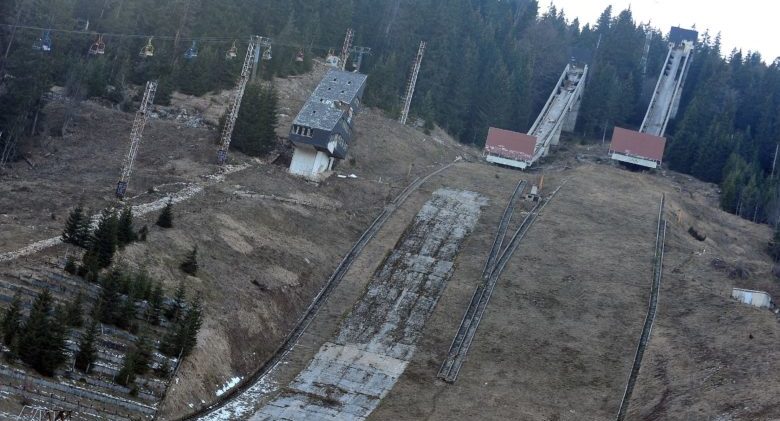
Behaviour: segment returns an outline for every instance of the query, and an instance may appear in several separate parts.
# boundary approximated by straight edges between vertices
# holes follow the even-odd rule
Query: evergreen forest
[[[309,71],[313,57],[324,57],[330,49],[339,50],[347,27],[355,29],[355,45],[371,47],[371,54],[365,57],[360,71],[370,75],[365,101],[392,114],[399,112],[401,96],[412,60],[421,39],[428,42],[412,109],[413,116],[435,122],[462,142],[481,146],[490,126],[526,132],[544,103],[561,72],[572,57],[586,58],[591,69],[575,136],[583,141],[599,141],[616,126],[636,129],[640,124],[667,51],[666,28],[656,28],[636,21],[630,10],[603,9],[593,25],[584,25],[553,6],[529,0],[231,0],[11,0],[0,2],[0,163],[14,158],[29,140],[42,113],[42,95],[53,85],[63,86],[74,101],[99,97],[132,111],[131,87],[153,78],[161,82],[156,101],[164,105],[174,90],[196,95],[234,86],[250,34],[273,38],[271,59],[262,63],[261,76],[266,79]],[[721,207],[753,221],[775,224],[780,216],[775,151],[780,135],[780,61],[749,51],[722,51],[720,36],[700,28],[699,41],[684,90],[680,112],[667,131],[666,165],[670,168],[722,186]],[[100,35],[105,45],[105,54],[91,55],[87,51]],[[142,58],[138,53],[150,42],[154,47],[154,56]],[[642,58],[647,35],[651,34],[650,51],[645,67]],[[227,61],[225,54],[236,41],[237,58]],[[41,42],[50,37],[51,52],[41,51]],[[184,58],[190,48],[199,50],[196,59]],[[295,60],[302,51],[304,61]]]

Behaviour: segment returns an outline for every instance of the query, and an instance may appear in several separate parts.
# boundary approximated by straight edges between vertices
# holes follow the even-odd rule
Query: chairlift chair
[[[81,18],[77,18],[76,21],[75,25],[73,29],[79,31],[83,32],[87,32],[89,29],[90,21],[87,19]]]
[[[196,58],[197,58],[198,54],[198,49],[196,43],[197,42],[193,40],[191,47],[185,52],[184,57],[189,60]]]
[[[96,40],[90,47],[88,53],[91,55],[101,55],[105,54],[105,44],[102,37],[102,34],[99,34]]]
[[[152,38],[154,37],[150,37],[148,40],[147,44],[142,49],[139,54],[140,58],[145,58],[154,56],[154,47],[152,44]]]
[[[299,50],[296,55],[295,61],[298,62],[304,62],[304,52],[303,50]]]
[[[326,65],[333,67],[339,67],[340,58],[334,54],[334,50],[330,49],[327,56],[326,57]]]
[[[237,55],[237,50],[236,41],[234,41],[232,45],[228,50],[225,55],[226,59],[230,60],[234,59]]]
[[[50,30],[45,30],[37,41],[35,41],[33,45],[33,49],[45,52],[50,52],[52,48],[52,43],[51,39]]]
[[[271,48],[273,48],[269,45],[267,49],[263,51],[262,59],[268,61],[272,59],[272,52]]]

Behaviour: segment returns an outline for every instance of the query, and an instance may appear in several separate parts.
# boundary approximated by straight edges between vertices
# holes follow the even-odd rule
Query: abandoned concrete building
[[[612,159],[618,161],[637,165],[648,168],[658,168],[662,163],[666,142],[665,138],[646,133],[638,132],[618,127],[615,126],[609,150],[609,154]]]
[[[331,170],[336,160],[344,159],[353,134],[353,119],[359,108],[367,78],[364,74],[331,69],[326,74],[302,108],[294,120],[290,131],[289,138],[295,148],[290,167],[290,173],[317,180],[323,173]]]

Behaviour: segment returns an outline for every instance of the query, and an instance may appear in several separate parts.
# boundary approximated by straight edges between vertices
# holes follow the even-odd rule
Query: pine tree
[[[45,290],[37,296],[32,308],[30,314],[19,335],[18,352],[21,359],[40,373],[47,376],[53,375],[55,369],[65,362],[66,357],[65,350],[65,339],[68,333],[64,325],[58,319],[51,316],[52,308],[52,299],[49,290]]]
[[[77,226],[75,241],[75,244],[83,248],[89,248],[91,244],[91,240],[92,222],[90,215],[90,211],[86,210]]]
[[[98,226],[93,235],[90,251],[95,256],[97,265],[100,269],[109,267],[112,261],[117,248],[117,232],[118,222],[116,214],[113,210],[105,209],[102,214]]]
[[[44,360],[52,373],[57,368],[67,361],[67,349],[66,342],[70,334],[70,330],[66,323],[64,309],[62,306],[57,306],[50,320],[50,341],[44,351]]]
[[[88,218],[84,213],[83,205],[79,204],[76,208],[71,211],[66,223],[65,228],[62,234],[62,240],[63,242],[81,246],[83,239],[81,233],[81,229],[83,225],[83,219]]]
[[[14,296],[10,306],[5,312],[2,321],[3,344],[11,347],[18,334],[22,325],[21,302],[21,295],[17,292]]]
[[[135,346],[133,358],[135,359],[134,366],[136,374],[142,375],[148,371],[152,358],[152,346],[145,336],[139,335],[135,343]]]
[[[191,252],[187,256],[185,260],[181,263],[180,268],[182,271],[190,275],[195,276],[197,272],[198,268],[197,257],[197,246],[194,246]]]
[[[87,281],[92,282],[98,282],[98,275],[101,268],[100,265],[98,255],[96,250],[89,250],[84,253],[82,260],[82,266],[79,268],[78,273],[83,276],[84,276]]]
[[[98,301],[99,305],[96,305],[94,311],[96,312],[93,317],[104,323],[111,324],[115,324],[120,305],[121,304],[119,291],[118,293],[119,283],[118,276],[113,272],[102,279],[101,282],[102,290]]]
[[[120,248],[137,240],[137,235],[134,230],[132,208],[131,206],[126,206],[122,211],[118,220],[117,239]]]
[[[44,366],[42,355],[50,336],[50,331],[49,314],[51,310],[51,297],[49,291],[45,290],[36,297],[29,315],[20,332],[18,347],[18,352],[21,359],[35,368],[39,369]]]
[[[199,293],[190,304],[187,311],[184,321],[185,331],[182,340],[183,348],[183,355],[188,355],[195,347],[197,343],[197,336],[202,325],[203,314],[202,313],[202,300]]]
[[[127,354],[124,359],[123,364],[115,378],[116,383],[120,385],[128,387],[134,384],[136,376],[135,360],[131,354]]]
[[[197,295],[188,308],[184,316],[179,319],[166,334],[160,344],[160,351],[164,354],[173,357],[179,357],[184,358],[193,350],[197,343],[197,336],[202,325],[202,305],[200,295]]]
[[[160,282],[156,282],[149,299],[149,306],[147,307],[146,318],[152,325],[158,325],[160,321],[160,317],[162,313],[164,296],[162,286]]]
[[[74,275],[76,274],[78,270],[75,259],[71,256],[67,256],[66,261],[64,268],[65,272],[70,273],[68,274]]]
[[[233,134],[231,145],[245,154],[253,156],[262,156],[273,150],[276,144],[276,128],[278,124],[278,96],[273,87],[263,87],[259,85],[249,85],[245,94]]]
[[[135,305],[133,301],[130,297],[126,297],[123,301],[116,316],[115,321],[116,326],[122,329],[128,329],[133,323],[135,319],[136,314],[136,310]]]
[[[171,200],[169,200],[166,205],[163,209],[156,222],[156,226],[157,225],[163,228],[173,228],[173,205]]]
[[[152,358],[152,350],[149,341],[143,336],[139,336],[134,345],[133,350],[126,355],[122,366],[116,377],[116,382],[121,385],[125,386],[129,386],[133,384],[137,375],[141,375],[147,372]]]
[[[775,228],[772,241],[769,248],[769,253],[773,258],[776,261],[780,260],[780,224]]]
[[[81,340],[79,344],[79,349],[75,356],[75,367],[80,370],[88,374],[92,365],[97,358],[97,353],[96,342],[99,332],[99,326],[97,320],[93,319]]]
[[[75,298],[75,299],[66,303],[65,312],[65,321],[68,326],[75,327],[81,327],[83,324],[83,296],[80,290]]]
[[[147,300],[150,298],[152,290],[152,281],[149,277],[148,273],[144,270],[140,270],[135,276],[130,289],[130,296],[135,300]]]
[[[186,289],[182,280],[178,285],[174,295],[173,301],[170,306],[166,309],[165,313],[165,317],[170,320],[175,321],[179,319],[185,304]]]

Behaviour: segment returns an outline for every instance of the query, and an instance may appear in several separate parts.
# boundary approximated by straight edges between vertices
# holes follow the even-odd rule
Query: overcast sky
[[[579,17],[581,24],[593,23],[608,5],[613,4],[613,16],[630,5],[635,20],[642,23],[651,22],[652,26],[657,27],[667,34],[671,26],[690,28],[695,24],[699,34],[709,29],[713,39],[718,32],[722,32],[723,53],[727,54],[734,48],[760,52],[764,61],[771,63],[776,57],[780,56],[780,2],[768,0],[749,0],[729,1],[707,0],[551,0],[558,9],[563,9],[568,20]],[[540,12],[545,11],[549,4],[548,0],[540,0]]]

